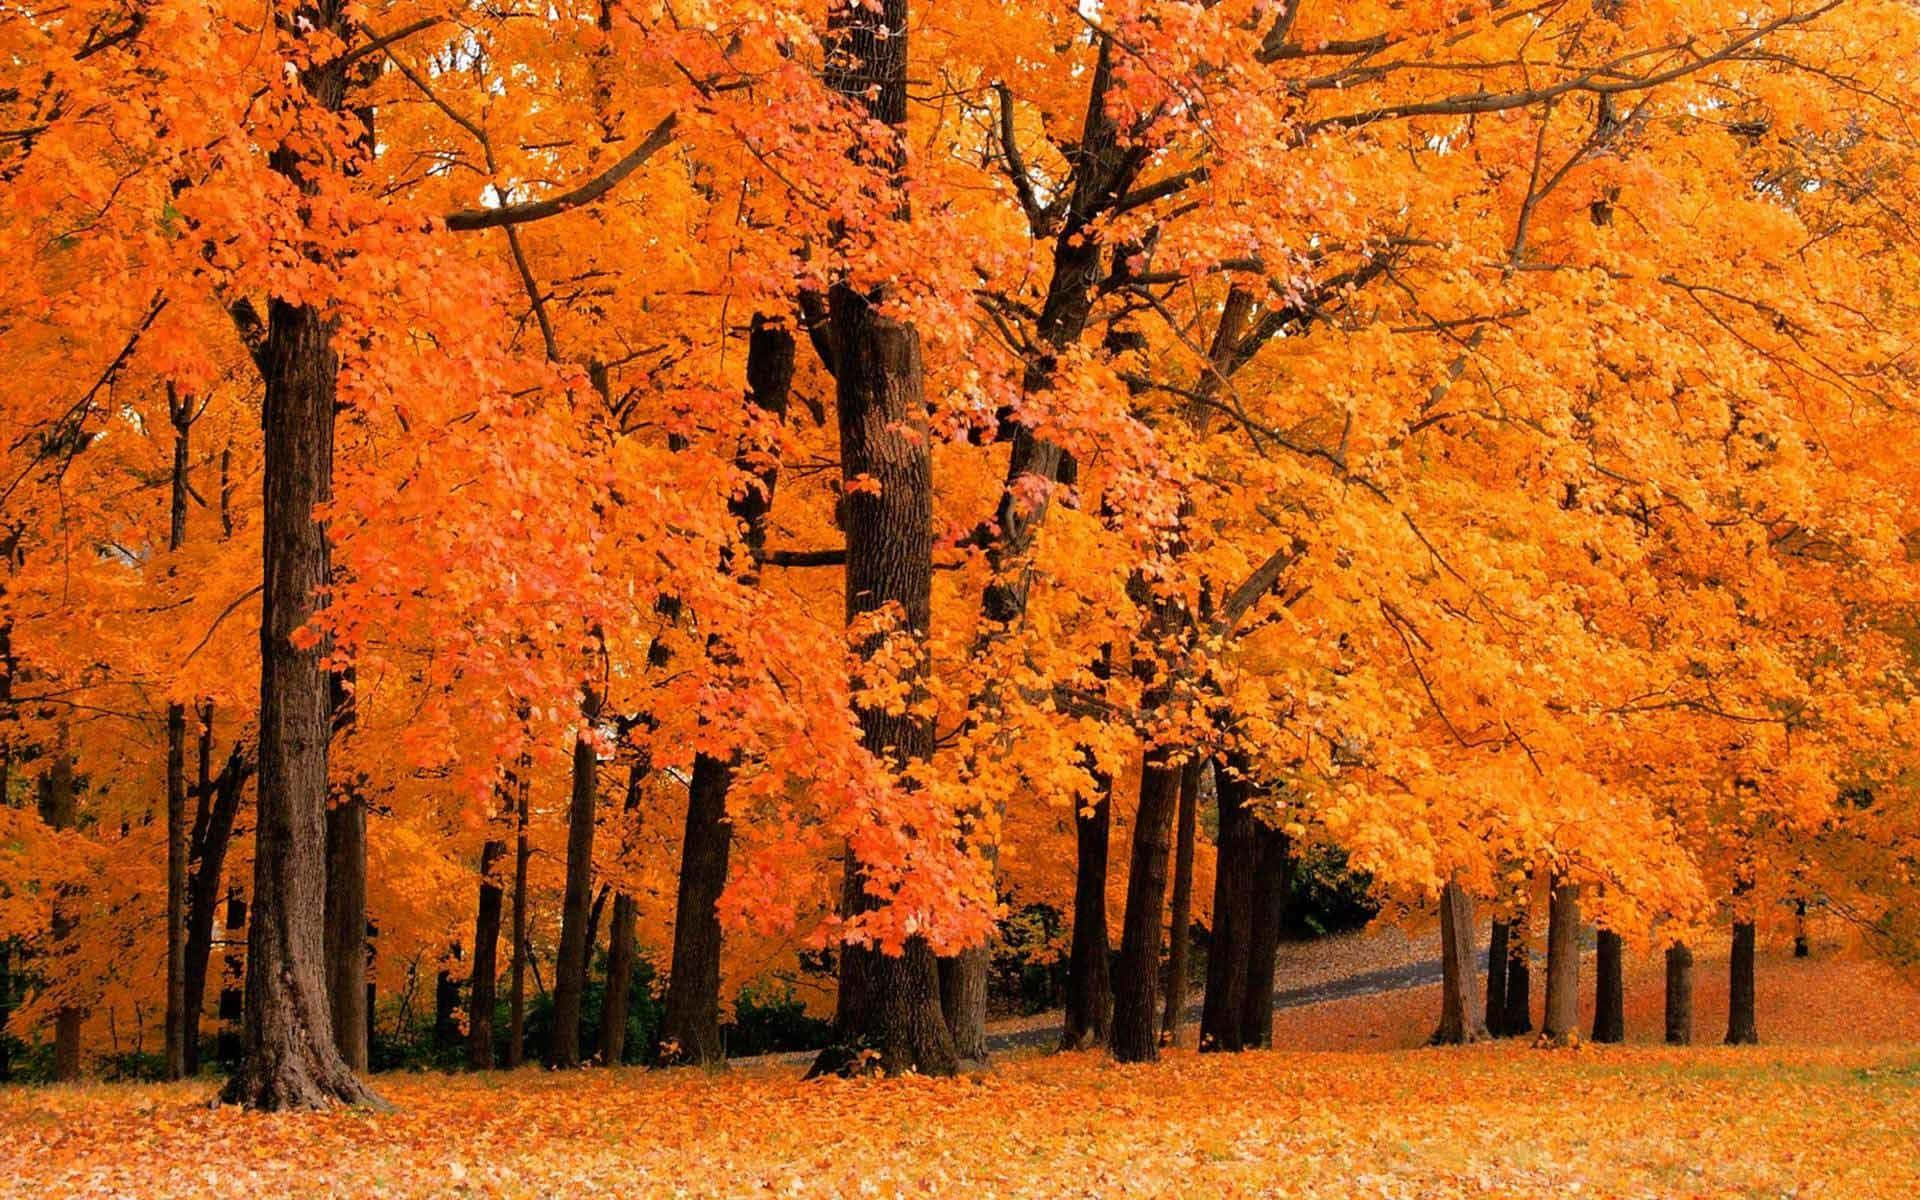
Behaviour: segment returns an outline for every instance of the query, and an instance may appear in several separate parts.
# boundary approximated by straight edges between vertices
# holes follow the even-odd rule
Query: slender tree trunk
[[[192,837],[185,956],[184,1037],[188,1075],[197,1074],[200,1065],[199,1048],[200,1023],[211,955],[213,929],[223,894],[223,870],[249,770],[237,745],[218,778],[209,778],[214,707],[210,703],[202,706],[199,754],[199,790],[204,820],[197,817]]]
[[[186,707],[177,701],[167,706],[166,792],[167,797],[166,984],[166,1003],[164,1019],[164,1068],[167,1079],[182,1079],[187,1072],[185,951],[189,845],[188,804],[186,773]],[[186,539],[189,490],[190,437],[194,415],[191,397],[181,397],[171,382],[166,387],[170,419],[175,432],[171,487],[169,552],[178,553]]]
[[[1730,964],[1729,1019],[1726,1043],[1730,1045],[1755,1044],[1759,1041],[1756,1016],[1756,928],[1752,920],[1741,920],[1733,924]]]
[[[1472,984],[1475,974],[1474,924],[1472,899],[1459,884],[1450,881],[1443,890],[1441,904],[1443,975],[1442,1013],[1439,1025],[1431,1040],[1435,1044],[1464,1044],[1484,1039],[1487,1031],[1476,1018],[1476,1007],[1473,1003]]]
[[[632,896],[621,892],[613,899],[606,986],[599,1039],[599,1059],[606,1066],[618,1066],[624,1061],[627,1029],[631,1010],[631,984],[636,955],[636,933],[637,905]]]
[[[366,999],[367,952],[366,863],[366,810],[357,785],[348,783],[326,813],[327,876],[324,938],[330,1011],[334,1038],[342,1058],[355,1070],[366,1071],[369,1053]]]
[[[1111,777],[1094,770],[1095,799],[1075,813],[1076,858],[1072,940],[1070,948],[1061,1050],[1073,1050],[1105,1045],[1110,1035],[1112,1000],[1106,899],[1109,856]]]
[[[1166,996],[1163,1007],[1162,1040],[1170,1045],[1178,1044],[1178,1031],[1183,1018],[1185,997],[1189,987],[1189,954],[1191,943],[1191,906],[1193,865],[1197,827],[1198,797],[1205,763],[1197,759],[1183,767],[1175,831],[1175,853],[1173,887],[1170,909]]]
[[[1668,947],[1665,957],[1665,1041],[1673,1045],[1689,1045],[1693,1039],[1693,956],[1689,947],[1682,943],[1676,943]]]
[[[509,1034],[504,1065],[509,1069],[516,1069],[524,1063],[527,961],[529,952],[528,931],[528,865],[531,852],[528,834],[528,783],[523,774],[513,781],[517,797],[515,813],[516,830],[510,963]]]
[[[1805,898],[1796,898],[1795,903],[1795,918],[1793,952],[1794,958],[1806,958],[1810,956],[1810,945],[1807,926],[1807,902]]]
[[[453,1048],[461,1040],[456,1015],[460,1000],[460,983],[450,964],[461,959],[461,947],[456,943],[449,947],[449,954],[436,974],[435,987],[434,1040],[436,1047],[443,1050]]]
[[[321,644],[295,644],[330,584],[328,542],[313,509],[330,499],[337,367],[328,321],[317,308],[271,297],[263,352],[264,400],[262,669],[260,715],[260,772],[243,1035],[244,1060],[223,1093],[226,1100],[261,1109],[315,1108],[374,1100],[334,1045],[324,969],[323,925],[330,691]],[[338,113],[344,100],[345,64],[337,49],[351,37],[352,24],[340,0],[321,0],[294,36],[324,46],[301,79],[315,106]],[[273,168],[311,196],[319,191],[299,153],[282,144],[270,157]]]
[[[499,840],[489,840],[483,846],[480,858],[478,895],[470,989],[467,1046],[467,1064],[473,1070],[491,1070],[495,1064],[494,1027],[498,971],[498,947],[503,905],[503,891],[494,875],[506,853],[506,844]]]
[[[583,728],[574,745],[561,939],[555,971],[553,1027],[548,1066],[563,1068],[577,1066],[581,1059],[581,1022],[586,960],[589,951],[587,927],[590,915],[593,843],[597,790],[597,756],[589,729]],[[589,726],[597,717],[599,702],[590,692],[583,709],[583,722]]]
[[[46,824],[54,830],[71,830],[77,823],[77,785],[67,726],[63,721],[58,728],[57,742],[48,771],[42,780],[41,815]],[[54,1013],[55,1032],[53,1062],[53,1079],[64,1082],[77,1081],[80,1077],[82,1064],[81,1034],[85,1010],[73,1004],[63,1004]],[[51,932],[53,944],[60,946],[75,936],[77,922],[72,913],[75,888],[63,883],[56,890],[52,906]]]
[[[1505,996],[1509,968],[1507,960],[1509,956],[1508,941],[1509,927],[1506,921],[1497,919],[1491,922],[1486,980],[1484,1019],[1488,1035],[1495,1038],[1504,1036]]]
[[[1509,951],[1501,1028],[1503,1036],[1521,1036],[1532,1032],[1531,1007],[1531,970],[1530,919],[1531,891],[1522,895],[1509,927]]]
[[[1593,1042],[1610,1044],[1623,1042],[1625,1038],[1624,1021],[1624,970],[1622,937],[1609,929],[1598,932],[1598,948],[1596,964],[1596,1007],[1592,1038]]]
[[[1251,792],[1250,783],[1237,771],[1221,770],[1216,775],[1218,822],[1215,891],[1199,1043],[1201,1051],[1235,1052],[1243,1048],[1243,1014],[1246,1007],[1253,912],[1255,857],[1255,817],[1245,808]]]
[[[1168,761],[1164,749],[1151,752],[1143,767],[1130,861],[1120,952],[1114,975],[1114,1008],[1111,1050],[1120,1062],[1149,1062],[1157,1060],[1160,961],[1172,828],[1179,797],[1182,768]]]
[[[1280,940],[1291,871],[1289,842],[1285,834],[1250,813],[1246,818],[1251,826],[1253,847],[1253,870],[1251,880],[1250,922],[1246,938],[1247,980],[1242,1012],[1241,1041],[1242,1048],[1263,1048],[1271,1045],[1274,1007],[1276,956]]]
[[[677,897],[672,956],[661,1027],[660,1064],[712,1065],[724,1060],[719,1018],[722,935],[717,906],[726,882],[730,853],[731,829],[726,808],[731,772],[729,764],[701,753],[696,758],[689,786]]]
[[[1579,886],[1556,877],[1550,895],[1547,994],[1542,1036],[1553,1042],[1564,1043],[1577,1038],[1579,1000],[1580,930]]]

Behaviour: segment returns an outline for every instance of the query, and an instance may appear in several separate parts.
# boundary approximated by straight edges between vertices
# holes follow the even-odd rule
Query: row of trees
[[[1687,947],[1730,914],[1749,978],[1755,914],[1818,896],[1895,954],[1912,945],[1913,415],[1915,17],[1904,4],[1841,0],[1801,7],[1332,3],[991,4],[923,15],[905,3],[481,6],[402,0],[273,6],[87,0],[8,23],[4,64],[6,443],[1,930],[70,1074],[87,1024],[162,1017],[169,1071],[190,1070],[221,903],[248,867],[243,1062],[225,1095],[264,1108],[366,1102],[369,945],[374,971],[467,973],[472,1062],[490,1064],[503,938],[516,1046],[528,976],[551,945],[555,1063],[582,1061],[581,1001],[603,927],[613,1005],[644,943],[667,957],[663,1048],[689,1062],[716,1058],[723,972],[802,944],[834,951],[836,1043],[815,1069],[946,1072],[985,1058],[987,945],[1007,894],[1072,901],[1066,1042],[1150,1061],[1181,1011],[1162,974],[1166,924],[1210,923],[1203,1045],[1265,1041],[1285,865],[1305,847],[1337,846],[1386,893],[1441,900],[1451,972],[1444,1032],[1470,1036],[1471,897],[1508,906],[1530,877],[1552,881],[1550,978],[1568,980],[1580,897],[1617,965],[1621,937]],[[1569,986],[1549,986],[1548,1029],[1568,1033]],[[1217,778],[1217,828],[1203,838],[1200,780]]]

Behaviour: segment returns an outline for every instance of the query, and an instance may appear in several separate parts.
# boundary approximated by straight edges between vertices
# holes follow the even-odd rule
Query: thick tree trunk
[[[1487,1031],[1477,1018],[1472,985],[1475,975],[1474,922],[1471,898],[1458,883],[1449,882],[1442,891],[1441,912],[1443,975],[1442,1012],[1439,1025],[1431,1040],[1435,1044],[1464,1044],[1484,1039]]]
[[[722,935],[717,906],[727,878],[731,831],[726,809],[730,770],[727,764],[705,755],[698,755],[690,782],[675,921],[673,951],[661,1031],[661,1062],[709,1065],[724,1059],[719,1022],[719,999]]]
[[[1217,773],[1218,834],[1213,914],[1199,1042],[1201,1051],[1235,1052],[1243,1048],[1243,1014],[1246,1006],[1254,900],[1255,844],[1255,817],[1245,808],[1251,793],[1250,783],[1238,772],[1222,770]]]
[[[483,846],[480,858],[478,895],[468,1013],[467,1064],[473,1070],[491,1070],[495,1063],[494,1018],[497,998],[498,952],[504,892],[493,876],[506,853],[504,841],[489,840]]]
[[[1263,1048],[1271,1045],[1274,1007],[1276,961],[1291,873],[1290,843],[1284,833],[1250,814],[1246,817],[1252,826],[1253,864],[1250,921],[1246,942],[1248,960],[1246,989],[1242,1007],[1241,1042],[1242,1048]]]
[[[1091,804],[1075,812],[1076,863],[1072,938],[1070,948],[1061,1050],[1073,1050],[1105,1045],[1110,1035],[1112,1005],[1110,952],[1106,901],[1111,821],[1111,779],[1105,773],[1094,771],[1095,797]]]
[[[1178,1031],[1183,1019],[1190,969],[1192,876],[1196,837],[1198,796],[1205,763],[1197,759],[1183,767],[1175,830],[1175,853],[1172,897],[1170,904],[1166,993],[1163,1007],[1162,1040],[1169,1045],[1178,1044]]]
[[[1531,995],[1530,894],[1523,894],[1518,908],[1509,924],[1509,950],[1501,1027],[1503,1036],[1521,1036],[1532,1032]]]
[[[509,1031],[504,1064],[509,1069],[516,1069],[524,1063],[527,959],[530,949],[528,939],[528,865],[531,853],[528,832],[528,784],[523,775],[514,781],[516,796],[515,818],[516,830],[509,982]]]
[[[615,896],[612,909],[606,984],[599,1035],[599,1059],[606,1066],[618,1066],[624,1061],[627,1029],[631,1010],[631,986],[636,953],[636,930],[637,906],[634,898],[624,892]]]
[[[914,327],[879,313],[871,298],[838,284],[830,294],[843,477],[850,482],[865,475],[879,482],[879,490],[850,489],[844,502],[847,545],[846,608],[848,622],[877,609],[897,604],[904,621],[892,636],[923,643],[931,616],[932,483],[919,337]],[[925,943],[916,936],[897,957],[852,944],[843,945],[836,1015],[836,1046],[822,1053],[813,1072],[848,1070],[863,1049],[878,1052],[877,1066],[889,1073],[913,1069],[925,1074],[952,1074],[958,1060],[941,1005],[937,965]],[[932,757],[932,727],[924,715],[862,708],[858,715],[866,748],[898,769]],[[904,105],[904,45],[876,35],[878,13],[847,9],[854,53],[878,56],[867,65],[876,71],[880,93],[900,92],[882,106]],[[859,863],[848,853],[842,910],[851,916],[872,906]],[[904,28],[904,0],[887,0],[885,28]],[[861,653],[872,654],[879,644],[870,642]]]
[[[1668,947],[1665,957],[1665,1041],[1673,1045],[1689,1045],[1693,1039],[1693,956],[1689,947],[1681,943],[1676,943]]]
[[[226,1100],[261,1109],[313,1108],[375,1100],[338,1052],[332,1034],[324,967],[325,841],[331,700],[322,644],[295,645],[330,582],[328,542],[313,509],[330,499],[337,368],[329,324],[318,309],[270,297],[264,352],[263,577],[259,781],[243,1036],[244,1059],[223,1094]],[[321,0],[295,35],[328,46],[301,78],[316,107],[338,113],[345,95],[345,64],[337,50],[353,28],[340,0]],[[270,155],[271,166],[310,196],[319,190],[298,153],[283,144]]]
[[[1738,921],[1733,924],[1729,992],[1729,1021],[1725,1042],[1730,1045],[1758,1043],[1756,1011],[1756,929],[1752,920]]]
[[[584,980],[589,949],[587,926],[590,918],[592,861],[597,788],[597,755],[588,729],[583,728],[574,745],[561,940],[556,964],[552,1035],[547,1065],[558,1068],[576,1067],[581,1059],[581,1026]],[[590,695],[583,707],[583,723],[590,725],[597,715],[598,701]]]
[[[1624,1022],[1624,971],[1622,938],[1618,933],[1602,929],[1598,934],[1598,949],[1596,963],[1596,1004],[1592,1038],[1593,1042],[1610,1044],[1623,1042],[1625,1037]]]
[[[846,544],[845,611],[849,623],[870,612],[896,606],[901,620],[891,637],[910,641],[917,671],[922,672],[931,614],[932,463],[919,332],[914,326],[880,310],[883,295],[866,293],[843,281],[830,288],[827,303],[841,451]],[[873,1051],[872,1065],[890,1074],[912,1069],[930,1075],[952,1074],[959,1064],[941,1005],[936,960],[923,939],[910,937],[897,957],[855,944],[842,944],[834,1044],[817,1057],[810,1074],[867,1069],[862,1051]],[[852,147],[851,156],[893,176],[868,200],[875,211],[906,214],[897,174],[905,160],[908,0],[881,0],[874,4],[831,8],[828,15],[827,84],[896,135],[883,151]],[[897,770],[932,757],[931,719],[913,711],[898,713],[862,707],[858,713],[864,746]],[[849,846],[843,883],[842,912],[850,916],[873,907],[861,865]],[[881,649],[877,637],[859,648],[864,657]],[[850,486],[868,480],[878,487]]]
[[[1491,922],[1485,992],[1484,1019],[1488,1035],[1495,1038],[1503,1036],[1503,1021],[1505,1013],[1505,995],[1509,969],[1507,959],[1509,955],[1508,942],[1509,927],[1506,921],[1497,919]]]
[[[1130,862],[1120,953],[1114,972],[1114,1007],[1111,1051],[1120,1062],[1149,1062],[1157,1060],[1160,959],[1172,829],[1180,792],[1182,768],[1167,761],[1164,750],[1154,750],[1143,766]]]
[[[356,785],[348,784],[326,812],[326,842],[327,869],[324,936],[329,1004],[336,1047],[350,1068],[366,1071],[369,1052],[366,989],[367,940],[366,873],[366,808]]]
[[[1578,1039],[1580,931],[1579,886],[1556,877],[1550,892],[1546,1005],[1542,1026],[1543,1037],[1558,1044]]]

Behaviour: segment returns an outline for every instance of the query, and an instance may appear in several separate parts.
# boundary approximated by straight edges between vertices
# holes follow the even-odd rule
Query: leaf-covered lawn
[[[1117,1067],[1094,1055],[1030,1058],[969,1079],[805,1083],[765,1071],[652,1075],[640,1071],[382,1078],[393,1113],[270,1116],[207,1108],[208,1086],[98,1086],[0,1096],[0,1192],[23,1196],[749,1196],[998,1196],[1631,1197],[1822,1196],[1852,1198],[1920,1196],[1920,1047],[1668,1050],[1642,1047],[1552,1053],[1504,1044],[1449,1051],[1202,1056],[1179,1051],[1157,1066]]]

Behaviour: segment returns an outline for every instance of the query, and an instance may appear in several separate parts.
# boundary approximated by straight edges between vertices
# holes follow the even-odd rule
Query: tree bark
[[[932,463],[920,338],[915,326],[881,310],[882,292],[862,292],[844,280],[831,287],[827,299],[842,463],[846,544],[845,609],[849,623],[869,612],[897,606],[900,624],[892,636],[912,640],[917,672],[923,672],[931,613]],[[890,1074],[912,1069],[928,1075],[952,1074],[959,1064],[941,1005],[936,960],[923,938],[909,937],[898,957],[850,943],[842,944],[834,1043],[814,1063],[810,1074],[865,1069],[862,1051],[874,1051],[873,1065]],[[830,87],[895,134],[882,152],[853,147],[851,157],[886,171],[889,179],[870,200],[873,208],[904,217],[907,205],[898,174],[904,164],[909,20],[907,0],[880,0],[876,4],[835,7],[828,14],[826,78]],[[933,756],[933,731],[929,717],[862,707],[857,713],[866,749],[898,770]],[[843,883],[842,912],[851,917],[876,905],[857,857],[849,846]],[[881,648],[877,637],[858,648],[864,658]]]
[[[1464,1044],[1482,1040],[1487,1032],[1476,1016],[1472,984],[1475,974],[1474,927],[1471,898],[1459,884],[1450,881],[1442,891],[1441,912],[1443,975],[1442,1012],[1439,1025],[1431,1040],[1435,1044]]]
[[[1218,835],[1213,913],[1199,1043],[1201,1051],[1235,1052],[1243,1048],[1243,1021],[1251,960],[1250,941],[1253,922],[1255,855],[1255,818],[1246,808],[1252,787],[1238,771],[1217,772]]]
[[[1162,1041],[1176,1046],[1189,984],[1189,954],[1191,943],[1191,907],[1193,864],[1197,827],[1198,796],[1205,763],[1197,759],[1183,767],[1175,830],[1175,853],[1172,897],[1170,904],[1166,994],[1163,1006]]]
[[[1579,886],[1556,876],[1550,891],[1547,997],[1542,1029],[1542,1036],[1551,1042],[1564,1043],[1577,1039],[1579,999],[1580,931]]]
[[[1120,953],[1114,972],[1114,1006],[1111,1051],[1119,1062],[1152,1062],[1158,1059],[1158,1025],[1160,957],[1172,828],[1181,785],[1182,767],[1168,761],[1166,750],[1152,750],[1143,766],[1130,862]]]
[[[1693,956],[1689,947],[1682,943],[1676,943],[1668,947],[1665,957],[1665,1041],[1672,1045],[1689,1045],[1693,1039]]]
[[[331,700],[321,644],[296,645],[330,582],[328,541],[313,509],[330,498],[338,365],[328,321],[318,308],[270,297],[261,372],[264,376],[260,764],[242,1062],[223,1094],[226,1100],[261,1109],[316,1108],[375,1100],[334,1046],[324,969],[325,840]],[[312,103],[323,111],[340,112],[345,94],[345,64],[337,48],[351,38],[352,24],[341,0],[319,0],[291,32],[320,49],[301,79]],[[320,190],[300,152],[283,143],[270,155],[271,166],[310,197]]]
[[[1596,964],[1596,1005],[1592,1039],[1596,1043],[1612,1044],[1624,1042],[1624,970],[1622,937],[1609,929],[1598,932],[1598,948]]]
[[[574,743],[561,940],[555,969],[553,1027],[547,1065],[557,1068],[577,1067],[581,1059],[581,1022],[591,900],[592,859],[597,789],[597,759],[590,728],[598,714],[599,703],[589,690],[582,712],[584,726]]]
[[[1076,857],[1072,939],[1070,948],[1061,1050],[1073,1050],[1105,1045],[1110,1035],[1112,1000],[1106,898],[1109,856],[1111,777],[1094,770],[1095,797],[1091,804],[1075,812]]]
[[[1531,893],[1521,895],[1519,906],[1509,924],[1509,951],[1501,1027],[1503,1036],[1521,1036],[1532,1032],[1531,1007],[1531,976],[1530,913]]]
[[[209,778],[214,706],[202,705],[198,788],[201,799],[192,835],[185,954],[184,1038],[188,1075],[197,1074],[199,1067],[199,1030],[212,947],[212,933],[223,892],[223,869],[250,769],[237,745],[218,778]]]
[[[1752,920],[1738,921],[1733,924],[1729,992],[1729,1020],[1726,1043],[1730,1045],[1758,1044],[1756,1009],[1756,928]]]
[[[509,1034],[504,1063],[507,1069],[516,1069],[524,1063],[527,959],[529,953],[528,932],[528,865],[531,853],[528,832],[528,782],[522,774],[513,781],[516,794],[515,822],[516,826],[511,958],[509,973]]]
[[[1503,1021],[1505,1014],[1505,995],[1509,969],[1508,922],[1497,919],[1491,922],[1486,980],[1484,1019],[1488,1035],[1494,1038],[1504,1036]]]
[[[615,895],[612,911],[606,986],[599,1037],[599,1059],[606,1066],[619,1066],[624,1060],[627,1030],[631,1009],[632,975],[636,957],[636,930],[637,906],[633,897],[623,892]]]
[[[334,1039],[343,1060],[356,1071],[368,1070],[367,1002],[366,811],[357,783],[348,783],[326,813],[326,891],[324,936],[329,1004]]]
[[[166,995],[164,1019],[164,1072],[167,1079],[176,1080],[186,1076],[189,1058],[186,1046],[186,932],[189,846],[188,803],[186,773],[186,706],[176,701],[167,706],[166,788],[167,846],[166,925]],[[166,389],[170,420],[175,432],[171,479],[169,551],[177,554],[186,540],[189,492],[190,438],[194,415],[192,397],[181,397],[170,381]]]
[[[41,815],[46,824],[54,830],[71,830],[77,823],[77,785],[73,760],[69,747],[69,730],[64,721],[59,725],[56,747],[48,770],[42,781]],[[55,1081],[70,1082],[80,1079],[82,1064],[81,1036],[84,1017],[83,1008],[70,1003],[62,1005],[55,1010],[55,1033],[52,1072]],[[57,886],[52,906],[51,933],[53,942],[57,947],[74,936],[77,924],[73,911],[74,888],[66,883]]]
[[[467,1065],[474,1070],[491,1070],[495,1062],[494,1016],[497,996],[498,952],[504,892],[493,876],[506,852],[506,844],[499,840],[489,840],[483,845],[479,866],[479,880],[470,989],[467,1046]]]
[[[1290,845],[1286,835],[1249,812],[1247,819],[1252,826],[1253,865],[1249,931],[1245,940],[1248,959],[1246,991],[1243,998],[1241,1038],[1242,1048],[1262,1048],[1272,1045],[1276,961],[1291,873]]]

